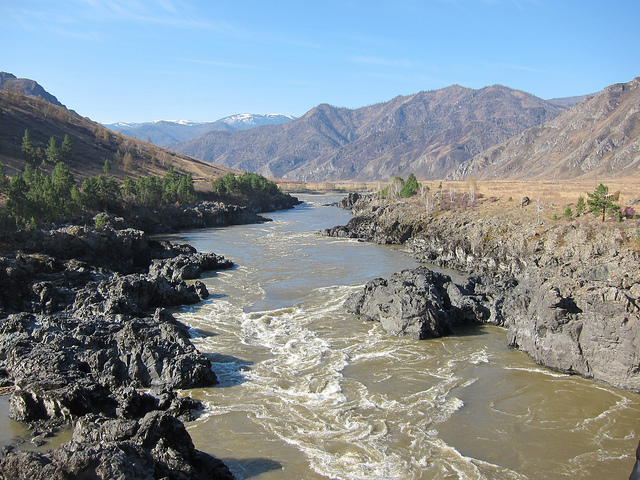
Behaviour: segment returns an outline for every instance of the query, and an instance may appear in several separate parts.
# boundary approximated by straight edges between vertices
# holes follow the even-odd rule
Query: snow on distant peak
[[[237,129],[273,124],[283,124],[298,117],[282,114],[255,114],[243,113],[226,117],[220,120],[222,122]]]

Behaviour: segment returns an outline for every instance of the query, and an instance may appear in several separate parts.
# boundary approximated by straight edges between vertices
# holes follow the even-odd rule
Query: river
[[[524,354],[506,347],[506,330],[490,326],[470,328],[448,338],[420,341],[394,337],[384,332],[379,325],[351,316],[342,307],[345,298],[369,280],[419,265],[397,248],[317,235],[319,229],[347,223],[350,213],[324,205],[338,197],[302,196],[305,203],[292,210],[271,213],[272,223],[184,232],[169,239],[189,243],[201,251],[213,251],[233,260],[238,266],[203,278],[212,296],[203,303],[175,311],[176,316],[191,327],[195,345],[210,357],[221,385],[187,392],[205,402],[208,409],[187,426],[197,448],[224,459],[238,479],[559,479],[627,479],[633,465],[640,408],[640,396],[583,379],[553,372],[535,364]]]

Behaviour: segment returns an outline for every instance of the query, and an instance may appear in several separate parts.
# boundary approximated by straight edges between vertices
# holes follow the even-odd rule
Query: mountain
[[[527,130],[509,140],[486,151],[461,165],[449,178],[460,179],[472,175],[480,179],[570,179],[582,176],[601,178],[612,177],[627,177],[640,178],[640,76],[630,82],[611,85],[596,95],[588,97],[553,120]]]
[[[43,87],[33,80],[22,78],[18,78],[13,74],[5,72],[0,72],[0,90],[14,90],[20,94],[32,97],[40,97],[49,103],[57,106],[64,107],[64,105],[59,102],[57,98],[45,90]]]
[[[105,124],[104,126],[125,135],[146,140],[150,139],[152,143],[164,147],[170,144],[187,140],[211,131],[237,131],[265,125],[279,125],[295,119],[297,117],[281,114],[239,114],[237,115],[229,116],[213,122],[193,122],[185,120],[173,121],[167,121],[163,120],[151,122],[137,123],[125,123]]]
[[[496,85],[476,90],[455,85],[440,90],[420,92],[410,96],[399,96],[387,102],[356,109],[337,108],[323,103],[297,119],[278,126],[265,126],[237,132],[212,131],[190,140],[170,145],[173,150],[214,163],[269,176],[309,181],[340,180],[373,181],[413,172],[420,178],[443,178],[462,163],[490,147],[534,126],[554,118],[566,109],[527,93]]]
[[[548,102],[562,107],[569,108],[583,100],[588,97],[593,95],[582,95],[578,96],[564,97],[548,99]]]
[[[29,130],[33,147],[40,150],[42,156],[49,143],[50,138],[54,137],[59,147],[65,136],[69,135],[72,145],[72,154],[65,162],[79,183],[89,176],[103,173],[106,158],[112,163],[111,175],[121,179],[147,174],[162,175],[172,166],[180,173],[191,173],[198,188],[209,190],[211,181],[234,170],[221,167],[158,147],[111,131],[63,106],[50,103],[44,98],[56,98],[47,92],[36,87],[37,83],[31,80],[19,79],[21,85],[32,85],[34,90],[22,89],[19,93],[12,89],[0,89],[0,161],[10,176],[24,168],[26,162],[22,157],[21,148],[25,130]],[[132,153],[133,165],[125,167],[121,159],[127,152]],[[15,77],[9,74],[4,74],[0,77],[11,83]],[[51,171],[52,165],[42,166],[38,164],[38,168]],[[38,98],[26,93],[37,92]]]

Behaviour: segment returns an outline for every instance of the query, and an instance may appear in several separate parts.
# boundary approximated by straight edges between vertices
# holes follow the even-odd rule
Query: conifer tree
[[[50,138],[48,146],[45,151],[46,158],[47,162],[51,163],[55,165],[60,161],[60,150],[57,145],[55,138],[52,136]]]
[[[602,220],[604,223],[606,213],[614,214],[620,207],[612,202],[617,201],[616,195],[610,195],[608,192],[608,188],[602,184],[600,184],[593,193],[587,193],[589,198],[587,201],[590,210],[594,215],[598,216],[602,213]]]
[[[32,143],[30,137],[30,133],[28,129],[25,129],[25,131],[22,142],[21,150],[23,159],[30,163],[34,161],[35,151]]]
[[[71,158],[72,150],[72,143],[69,135],[65,133],[65,136],[61,146],[61,150],[60,152],[63,160],[67,160]]]

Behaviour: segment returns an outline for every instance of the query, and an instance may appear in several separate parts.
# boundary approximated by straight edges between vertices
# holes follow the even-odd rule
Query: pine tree
[[[576,215],[579,216],[583,214],[585,209],[585,200],[583,196],[579,196],[576,206]]]
[[[65,133],[65,136],[61,146],[61,152],[60,152],[63,160],[67,160],[71,158],[72,150],[72,143],[69,135]]]
[[[617,199],[616,196],[608,194],[608,188],[602,184],[600,184],[593,193],[587,193],[589,200],[587,200],[590,210],[594,215],[599,216],[601,213],[603,223],[605,220],[606,213],[614,214],[620,207],[612,202]]]
[[[30,163],[34,162],[35,152],[32,142],[30,138],[30,133],[28,129],[26,129],[23,137],[21,149],[23,159]]]
[[[57,145],[54,136],[50,137],[48,146],[45,151],[46,158],[47,162],[51,163],[55,165],[61,160],[60,150]]]
[[[133,167],[133,158],[131,154],[132,153],[126,153],[123,159],[123,169],[126,171],[130,171]]]

